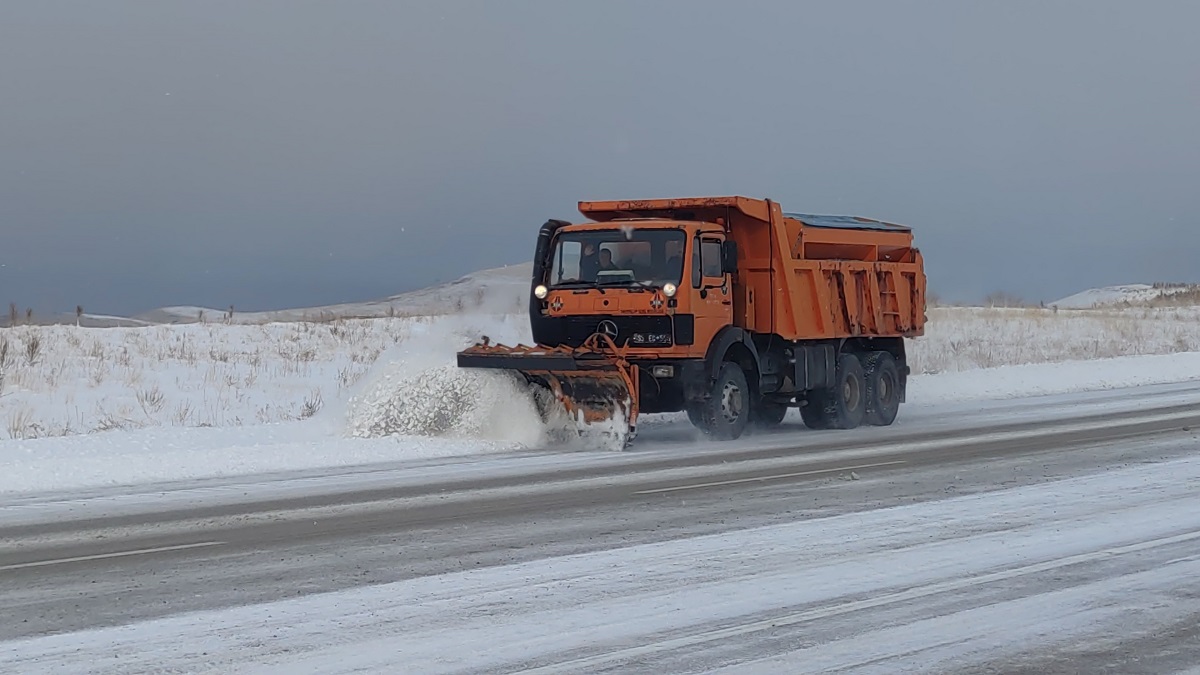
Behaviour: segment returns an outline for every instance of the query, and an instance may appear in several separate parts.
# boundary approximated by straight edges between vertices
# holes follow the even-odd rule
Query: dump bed
[[[739,270],[734,281],[734,324],[757,333],[772,333],[791,340],[855,337],[914,337],[924,333],[926,281],[922,257],[909,227],[861,217],[785,213],[772,201],[733,196],[656,200],[581,202],[578,207],[584,215],[599,222],[635,218],[653,218],[720,223],[739,249]]]

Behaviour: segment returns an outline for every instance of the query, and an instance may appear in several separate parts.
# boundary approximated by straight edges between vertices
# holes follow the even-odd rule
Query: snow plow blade
[[[521,373],[527,381],[548,390],[576,422],[586,425],[611,422],[619,415],[626,420],[626,442],[633,440],[639,408],[638,375],[637,366],[631,365],[607,336],[597,334],[592,336],[577,349],[494,345],[486,338],[480,343],[458,353],[458,367],[513,370]]]

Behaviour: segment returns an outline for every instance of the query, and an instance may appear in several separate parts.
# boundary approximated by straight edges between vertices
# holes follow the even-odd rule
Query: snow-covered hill
[[[1165,285],[1127,284],[1088,289],[1048,304],[1063,309],[1085,309],[1101,307],[1126,305],[1133,306],[1152,304],[1156,301],[1175,298],[1182,295],[1193,296],[1200,294],[1200,285]]]
[[[527,263],[478,271],[450,282],[370,301],[259,312],[240,312],[235,308],[230,322],[229,309],[208,308],[193,306],[170,306],[137,315],[135,319],[151,323],[229,322],[241,324],[260,324],[274,322],[309,321],[327,321],[333,319],[396,317],[441,316],[473,311],[496,315],[522,312],[527,302],[532,265]]]

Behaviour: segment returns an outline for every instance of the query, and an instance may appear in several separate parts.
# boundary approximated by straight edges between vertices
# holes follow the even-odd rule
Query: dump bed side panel
[[[751,275],[746,281],[760,294],[771,288],[770,332],[793,340],[856,337],[913,337],[923,334],[925,319],[925,280],[923,261],[908,228],[867,219],[843,216],[787,216],[773,203],[770,231],[776,236],[771,247],[776,270],[771,285],[764,285],[764,278]],[[754,317],[754,330],[762,331],[761,310]]]
[[[789,314],[793,322],[782,321],[777,324],[777,334],[792,339],[808,339],[862,336],[866,337],[915,336],[924,333],[924,278],[917,263],[874,263],[818,261],[802,261],[791,265],[788,284],[792,290],[793,309]]]

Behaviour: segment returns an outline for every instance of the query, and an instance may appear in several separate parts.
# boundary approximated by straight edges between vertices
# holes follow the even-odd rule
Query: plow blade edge
[[[584,348],[575,349],[527,347],[523,345],[512,347],[482,343],[458,353],[458,366],[464,368],[499,369],[517,371],[528,381],[549,391],[573,419],[584,424],[606,423],[621,415],[627,423],[627,433],[632,439],[638,414],[638,367],[630,364],[615,348],[603,349],[604,345],[589,341]]]

